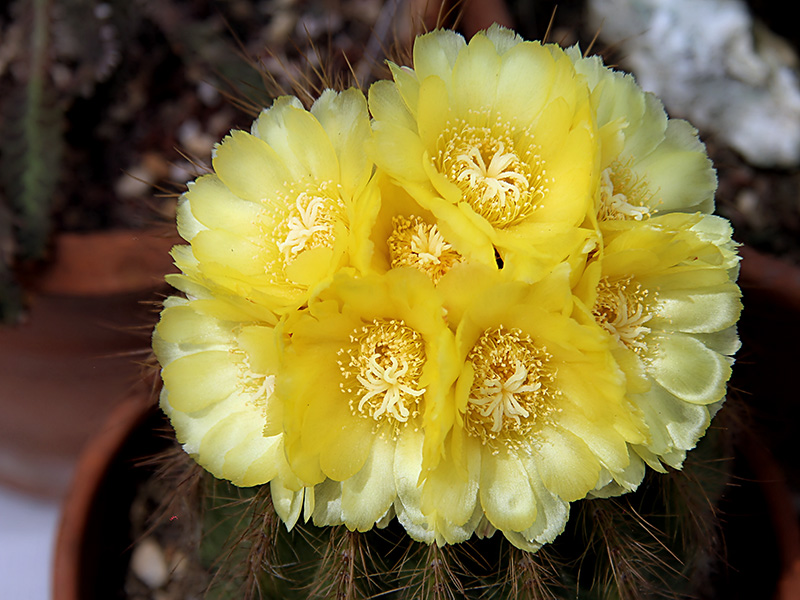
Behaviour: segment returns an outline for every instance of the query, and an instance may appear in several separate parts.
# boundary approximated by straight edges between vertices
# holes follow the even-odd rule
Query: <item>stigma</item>
[[[550,415],[558,410],[557,403],[556,370],[552,364],[552,357],[543,346],[538,345],[527,335],[516,329],[505,330],[502,326],[484,331],[471,350],[467,357],[474,370],[473,384],[469,395],[465,418],[467,431],[480,439],[484,445],[496,445],[500,441],[513,445],[531,434],[536,428],[549,421]]]
[[[515,128],[498,117],[493,123],[484,115],[474,115],[475,120],[484,120],[488,124],[481,126],[462,120],[449,124],[442,132],[437,143],[438,152],[434,160],[436,168],[461,190],[463,200],[495,227],[501,228],[512,225],[530,216],[539,205],[547,191],[544,164],[527,132],[517,132]]]
[[[647,350],[646,336],[651,332],[650,328],[645,325],[652,317],[649,310],[650,304],[649,292],[630,277],[612,281],[604,276],[600,281],[597,290],[597,297],[593,309],[593,314],[597,322],[621,344],[642,356]]]
[[[602,171],[600,185],[600,198],[598,216],[599,221],[620,220],[631,220],[642,221],[651,215],[650,205],[653,195],[650,191],[646,181],[636,176],[626,164],[615,161],[612,165]]]
[[[342,391],[350,395],[349,404],[353,413],[380,422],[386,422],[395,427],[402,425],[419,414],[419,403],[426,390],[418,384],[426,358],[424,344],[421,335],[401,320],[374,320],[350,336],[352,346],[348,352],[349,362],[340,361],[340,368],[346,382],[341,385]]]
[[[435,284],[456,264],[463,261],[463,257],[444,239],[436,224],[428,224],[421,217],[413,216],[407,218],[403,216],[395,216],[393,220],[393,230],[388,239],[388,243],[392,268],[406,266],[411,266],[427,274]]]

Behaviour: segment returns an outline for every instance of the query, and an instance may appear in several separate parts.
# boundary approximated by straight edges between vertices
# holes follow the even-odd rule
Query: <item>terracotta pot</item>
[[[55,549],[53,577],[53,600],[99,600],[103,598],[118,597],[127,566],[130,548],[129,507],[137,486],[148,471],[136,468],[135,461],[159,451],[166,442],[154,434],[155,422],[162,417],[155,407],[152,386],[142,382],[138,389],[115,407],[97,433],[85,447],[76,468],[70,489],[64,501]]]
[[[796,350],[800,334],[800,267],[744,246],[740,252],[742,259],[739,283],[743,292],[744,311],[739,328],[743,346],[737,357],[731,388],[742,397],[751,411],[740,446],[749,470],[746,474],[761,486],[764,499],[763,509],[768,515],[757,528],[768,528],[774,532],[779,551],[779,563],[768,566],[779,570],[776,600],[794,600],[800,597],[800,526],[790,490],[800,491],[800,472],[796,459],[796,423],[800,422],[800,405],[792,377],[796,370]],[[753,545],[752,538],[742,541],[746,545]]]
[[[84,443],[100,426],[109,412],[141,378],[142,364],[149,355],[150,331],[156,319],[155,308],[142,303],[147,300],[158,301],[158,288],[165,289],[163,274],[173,269],[168,251],[177,240],[158,231],[116,231],[81,235],[65,234],[56,239],[55,260],[44,273],[25,284],[33,292],[26,321],[21,326],[0,328],[0,411],[0,482],[32,493],[54,497],[62,495],[68,485],[71,469]]]

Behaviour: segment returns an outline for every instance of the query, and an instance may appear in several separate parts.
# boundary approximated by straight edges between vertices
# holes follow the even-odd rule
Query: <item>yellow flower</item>
[[[715,172],[696,130],[687,121],[668,118],[660,101],[652,94],[643,92],[632,76],[605,67],[598,56],[583,58],[576,46],[567,50],[577,72],[585,77],[591,91],[591,100],[597,123],[602,154],[598,214],[600,222],[642,220],[651,215],[677,211],[711,213],[714,208],[714,195],[717,183]]]
[[[411,432],[425,432],[425,447],[415,467],[422,473],[437,463],[442,452],[443,439],[453,420],[452,402],[445,402],[457,374],[454,339],[444,319],[441,301],[428,277],[414,268],[397,268],[383,275],[371,275],[355,278],[343,274],[309,303],[308,310],[296,313],[286,320],[285,331],[290,338],[276,381],[276,395],[283,408],[282,428],[288,463],[306,487],[318,486],[313,492],[297,490],[298,497],[304,493],[308,512],[318,524],[344,523],[352,529],[366,530],[385,517],[396,501],[396,475],[401,457],[396,458],[395,445]]]
[[[374,142],[371,150],[377,165],[405,188],[418,204],[436,216],[439,231],[459,253],[487,265],[495,264],[497,250],[505,268],[521,279],[536,280],[573,253],[580,252],[591,232],[579,228],[592,210],[598,153],[588,90],[565,53],[558,46],[526,42],[508,30],[495,26],[474,36],[469,44],[455,32],[440,30],[418,37],[414,46],[414,69],[391,65],[394,81],[379,81],[370,88],[369,104],[373,117]]]
[[[403,189],[395,185],[383,174],[379,174],[379,187],[381,191],[381,206],[370,238],[374,249],[372,267],[377,273],[383,273],[392,268],[411,267],[425,273],[435,285],[453,266],[469,260],[468,256],[461,254],[443,233],[435,216],[415,202]]]
[[[417,38],[412,68],[391,65],[393,80],[374,83],[369,93],[372,127],[361,91],[326,92],[306,111],[295,98],[281,97],[254,122],[251,133],[235,131],[216,148],[213,174],[200,177],[178,203],[178,229],[189,244],[172,250],[182,274],[169,279],[188,299],[168,298],[153,340],[165,384],[160,401],[186,451],[214,475],[244,486],[270,483],[275,510],[290,529],[300,517],[364,532],[396,517],[412,538],[426,543],[451,544],[500,531],[515,546],[533,552],[563,532],[572,501],[629,492],[640,484],[646,468],[680,467],[723,399],[738,341],[735,326],[739,316],[738,259],[727,221],[710,215],[717,178],[695,131],[684,121],[668,119],[659,102],[626,77],[573,50],[527,41],[495,25],[467,42],[455,32],[435,31]]]
[[[616,341],[615,357],[627,375],[629,400],[643,412],[651,438],[645,445],[634,445],[634,451],[655,470],[663,471],[662,462],[675,468],[681,468],[687,450],[693,449],[725,395],[734,355],[739,346],[735,325],[741,312],[740,292],[734,281],[738,269],[728,222],[715,216],[674,213],[655,217],[634,227],[607,234],[604,256],[589,266],[579,287],[594,318]]]
[[[282,96],[253,123],[252,132],[234,131],[216,148],[213,163],[216,174],[206,175],[193,182],[179,204],[178,219],[179,232],[192,246],[175,248],[174,257],[183,272],[213,288],[217,287],[283,311],[300,304],[339,269],[349,266],[363,267],[370,258],[367,238],[378,200],[374,186],[369,183],[373,168],[362,149],[370,133],[365,97],[359,90],[351,89],[339,94],[327,89],[307,112],[296,98]]]
[[[273,394],[281,343],[274,327],[274,320],[267,320],[247,302],[235,298],[223,299],[191,281],[176,281],[192,296],[192,300],[175,297],[168,297],[153,336],[153,348],[162,368],[163,387],[160,400],[161,407],[168,416],[185,451],[216,477],[227,479],[239,486],[250,486],[273,482],[282,485],[300,485],[284,458],[283,438],[281,434],[265,435],[266,422],[279,416]]]
[[[424,441],[409,435],[398,441],[398,454],[409,458],[399,463],[405,474],[398,481],[398,517],[415,538],[449,544],[465,540],[476,530],[485,534],[498,528],[514,545],[533,551],[561,533],[568,517],[568,503],[583,498],[610,477],[628,490],[638,486],[643,470],[632,464],[629,444],[644,444],[647,438],[640,414],[625,399],[625,378],[613,359],[609,337],[596,324],[581,324],[570,317],[573,301],[566,264],[535,285],[507,281],[498,272],[478,266],[461,265],[451,270],[439,283],[451,325],[456,328],[456,344],[462,367],[455,389],[456,420],[447,445],[447,455],[418,487],[420,449]]]

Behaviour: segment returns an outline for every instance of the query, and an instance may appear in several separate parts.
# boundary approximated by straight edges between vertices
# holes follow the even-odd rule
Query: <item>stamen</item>
[[[519,135],[513,127],[498,118],[495,122],[481,127],[473,125],[463,120],[457,121],[443,130],[438,142],[439,151],[435,159],[436,168],[461,189],[464,199],[478,213],[496,227],[504,227],[515,223],[530,215],[547,192],[543,162],[536,152],[536,145],[516,142],[529,134]]]
[[[550,364],[552,357],[544,347],[537,346],[530,337],[516,329],[506,330],[500,327],[485,331],[473,347],[467,358],[474,368],[475,376],[468,401],[466,416],[467,431],[481,439],[482,443],[492,445],[501,437],[508,446],[518,444],[536,428],[549,420],[552,413],[558,411],[555,400],[559,394],[555,386],[556,371]]]
[[[327,189],[331,184],[323,184],[320,189],[312,193],[302,192],[297,195],[286,216],[278,226],[275,233],[278,249],[282,253],[285,264],[289,264],[305,250],[318,247],[332,247],[335,240],[335,222],[345,220],[344,206],[338,195],[329,193]]]
[[[438,283],[441,278],[454,264],[463,261],[463,257],[447,243],[435,224],[431,225],[425,222],[421,217],[415,216],[408,218],[401,216],[393,217],[393,231],[388,239],[388,243],[392,267],[412,266],[427,274],[434,283]]]
[[[399,320],[375,320],[350,338],[354,345],[349,352],[350,359],[349,363],[340,362],[340,368],[346,380],[354,377],[360,386],[341,388],[355,397],[350,399],[350,406],[354,413],[380,421],[385,421],[396,427],[402,425],[419,414],[419,402],[426,390],[417,385],[425,360],[424,344],[421,335]]]
[[[642,356],[647,352],[647,345],[644,337],[652,330],[644,325],[653,317],[649,312],[649,292],[638,283],[633,283],[632,277],[609,282],[608,277],[603,277],[598,286],[598,293],[593,310],[593,314],[599,324],[603,327],[620,343]]]
[[[633,220],[640,221],[649,217],[651,213],[649,206],[652,201],[652,196],[645,180],[641,179],[634,175],[628,166],[617,161],[601,173],[600,196],[600,204],[598,216],[599,221],[616,220]]]

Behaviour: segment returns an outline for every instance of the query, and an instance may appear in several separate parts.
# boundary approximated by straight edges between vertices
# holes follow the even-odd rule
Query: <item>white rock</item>
[[[134,548],[131,559],[131,569],[141,581],[145,583],[150,589],[156,589],[165,585],[169,578],[169,573],[167,563],[162,548],[154,539],[148,537],[141,540]]]
[[[643,88],[659,96],[672,116],[687,118],[699,129],[714,133],[756,166],[771,167],[792,167],[800,164],[800,87],[796,70],[797,58],[785,42],[770,32],[758,29],[742,0],[590,0],[589,10],[592,27],[600,29],[605,43],[622,45],[623,64],[632,71]]]

